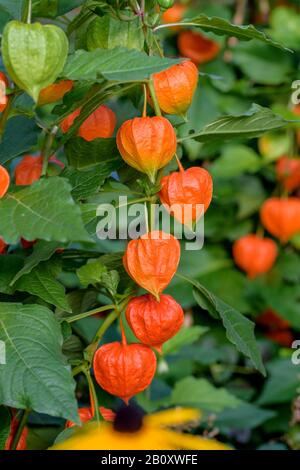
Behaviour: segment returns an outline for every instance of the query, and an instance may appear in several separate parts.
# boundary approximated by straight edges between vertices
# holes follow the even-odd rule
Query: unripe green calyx
[[[172,7],[174,3],[174,0],[157,0],[158,5],[164,10]]]
[[[19,88],[25,91],[37,102],[41,90],[54,82],[62,71],[67,57],[69,46],[67,37],[62,29],[54,25],[43,25],[39,23],[27,24],[15,20],[9,22],[4,29],[2,43],[2,55],[4,64],[11,78]]]

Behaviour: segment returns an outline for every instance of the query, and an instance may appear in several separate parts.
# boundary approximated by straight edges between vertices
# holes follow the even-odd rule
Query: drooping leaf
[[[72,186],[72,196],[77,200],[86,198],[97,193],[100,189],[106,180],[115,169],[116,171],[117,161],[112,161],[110,162],[104,163],[93,168],[85,171],[80,171],[76,169],[71,167],[65,168],[61,175],[63,177],[68,179]]]
[[[192,138],[200,142],[205,142],[215,140],[223,140],[235,138],[252,138],[257,137],[265,133],[287,126],[287,122],[279,116],[274,114],[269,108],[264,108],[254,103],[248,112],[238,116],[224,116],[217,119],[204,127],[201,131],[179,139],[179,142]]]
[[[270,38],[263,32],[258,30],[252,25],[239,25],[233,24],[223,18],[215,17],[209,17],[203,14],[191,19],[187,19],[179,23],[184,26],[194,27],[198,27],[207,32],[211,32],[217,35],[225,35],[235,37],[241,40],[248,41],[252,39],[256,39],[265,43],[271,44],[275,47],[285,50],[289,50],[284,46],[274,41]]]
[[[0,340],[6,344],[6,365],[0,366],[0,402],[8,406],[21,409],[28,408],[38,412],[68,419],[79,423],[77,412],[77,402],[75,398],[75,383],[72,377],[70,369],[61,351],[63,340],[60,328],[52,312],[43,306],[35,305],[24,305],[12,303],[0,303]]]
[[[59,247],[61,245],[57,242],[47,242],[40,240],[34,245],[32,254],[26,258],[24,265],[17,273],[11,281],[10,285],[12,285],[19,279],[24,275],[30,273],[32,269],[39,265],[38,264],[51,258],[51,257]]]
[[[186,377],[175,384],[175,385],[170,398],[170,404],[175,405],[179,405],[199,408],[201,410],[208,410],[212,412],[219,412],[226,408],[233,408],[239,405],[240,400],[223,388],[217,388],[212,385],[205,379],[198,379],[194,377]]]
[[[268,368],[269,376],[268,380],[265,384],[261,394],[258,400],[258,405],[267,405],[283,403],[289,403],[296,395],[297,390],[299,386],[299,378],[300,366],[292,362],[290,358],[287,359],[276,359],[268,364]]]
[[[163,70],[173,65],[182,61],[182,59],[177,59],[161,58],[157,56],[149,56],[143,52],[131,49],[127,49],[123,47],[118,47],[114,49],[96,49],[92,51],[77,50],[74,54],[70,55],[63,72],[64,77],[74,80],[95,80],[101,76],[110,81],[129,82],[137,80],[141,81],[149,78],[152,74]]]
[[[52,177],[47,179],[42,179],[30,186],[15,192],[7,194],[0,202],[0,234],[7,243],[16,243],[21,237],[31,242],[37,238],[49,241],[59,241],[63,242],[72,241],[91,241],[85,230],[81,219],[80,210],[71,197],[71,188],[69,184],[65,179],[58,177]]]
[[[115,139],[111,138],[103,139],[96,139],[90,142],[88,142],[81,138],[77,137],[69,140],[65,147],[66,154],[70,165],[77,169],[86,169],[101,164],[101,168],[105,172],[110,171],[111,172],[119,167],[122,162],[117,149]]]
[[[68,303],[64,288],[62,284],[55,279],[61,270],[60,264],[55,261],[48,261],[40,263],[38,266],[31,270],[31,272],[22,276],[14,285],[15,290],[24,291],[43,299],[46,302],[68,312],[72,311]]]
[[[195,299],[201,308],[208,311],[213,317],[222,321],[226,331],[227,337],[237,348],[241,352],[250,359],[256,369],[265,375],[265,370],[257,343],[254,334],[254,323],[210,292],[202,285],[198,282],[191,279],[186,276],[178,275],[181,278],[192,284],[194,288],[193,291]]]
[[[204,334],[208,331],[208,328],[197,325],[195,326],[187,327],[183,327],[175,336],[163,344],[163,353],[164,355],[176,353],[182,347],[191,344],[195,342]]]

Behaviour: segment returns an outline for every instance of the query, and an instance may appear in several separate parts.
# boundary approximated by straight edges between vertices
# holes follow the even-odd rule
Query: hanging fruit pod
[[[164,117],[154,116],[156,117],[144,117],[131,119],[124,122],[117,133],[117,144],[120,154],[127,164],[140,171],[147,174],[152,182],[154,183],[157,171],[167,165],[176,153],[177,141],[174,129],[170,122]]]
[[[181,167],[180,172],[174,172],[169,175],[162,178],[161,183],[161,188],[159,194],[160,200],[165,207],[177,220],[183,224],[189,224],[198,220],[206,211],[211,203],[213,192],[213,183],[212,178],[208,171],[199,167],[192,167],[184,171]]]
[[[193,97],[197,87],[199,73],[197,68],[194,63],[188,60],[172,66],[164,71],[152,75],[156,97],[158,101],[160,109],[167,114],[181,115],[186,113],[192,102]],[[152,102],[150,96],[149,98],[150,105]]]
[[[4,64],[11,78],[19,88],[26,91],[37,103],[41,90],[54,82],[62,71],[68,54],[68,41],[67,37],[62,29],[54,25],[43,25],[39,23],[28,24],[13,20],[6,24],[3,32],[2,43],[2,55]]]
[[[91,141],[100,138],[109,138],[113,135],[116,124],[116,118],[115,114],[111,109],[104,105],[100,105],[81,125],[78,131],[78,135],[87,141]],[[68,132],[75,120],[80,114],[81,110],[77,109],[63,120],[60,125],[63,133]]]
[[[126,249],[123,259],[123,263],[126,270],[135,282],[143,288],[154,295],[157,300],[164,289],[168,286],[176,272],[180,258],[180,242],[173,236],[160,231],[153,231],[143,235],[139,239],[130,241]]]
[[[288,191],[291,192],[299,188],[300,188],[300,159],[293,158],[286,156],[281,156],[276,162],[276,171],[277,179],[282,183],[284,188]]]
[[[17,165],[15,168],[15,185],[20,186],[30,185],[36,181],[40,179],[42,173],[43,161],[43,157],[37,157],[28,155],[23,157],[21,161]]]
[[[146,389],[150,384],[154,376],[156,369],[156,357],[153,351],[147,346],[140,344],[126,344],[119,342],[115,342],[106,344],[100,347],[95,354],[93,364],[95,377],[98,384],[107,392],[120,398],[127,404],[130,398]]]
[[[178,37],[178,48],[181,56],[191,59],[197,66],[203,63],[206,63],[216,58],[220,50],[219,44],[215,41],[206,36],[205,36],[198,32],[188,30],[180,33]]]
[[[9,84],[6,75],[2,72],[0,72],[0,113],[1,113],[6,109],[8,102],[8,97],[6,93],[6,90]]]
[[[276,260],[277,254],[277,248],[276,244],[272,239],[260,237],[254,234],[250,234],[239,238],[241,239],[236,240],[233,246],[233,257],[235,262],[242,270],[246,272],[249,278],[254,278],[269,271],[273,266]]]
[[[300,199],[295,197],[283,198],[278,198],[274,197],[266,200],[261,207],[260,215],[262,223],[267,230],[274,236],[278,238],[282,243],[286,243],[289,239],[300,231]]]
[[[73,88],[74,84],[75,83],[71,80],[62,80],[57,83],[54,83],[41,90],[38,100],[38,105],[41,106],[52,103],[56,102],[62,99],[66,93],[67,93]]]
[[[128,323],[135,335],[142,343],[152,347],[160,353],[163,344],[174,336],[180,329],[184,320],[184,315],[182,307],[169,295],[161,294],[159,302],[150,294],[146,294],[141,296],[133,298],[128,304],[126,311],[126,318]]]
[[[10,184],[10,176],[6,169],[2,166],[0,164],[0,200],[6,194]]]

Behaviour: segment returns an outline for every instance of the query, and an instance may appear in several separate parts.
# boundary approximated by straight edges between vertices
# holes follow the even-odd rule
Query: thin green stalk
[[[23,11],[22,17],[22,21],[27,23],[29,24],[31,23],[32,13],[32,0],[27,0],[26,6],[25,7]]]
[[[70,323],[86,318],[95,314],[103,312],[108,310],[112,310],[116,307],[113,305],[104,305],[106,306],[99,307],[89,311],[72,316],[64,318],[64,321]]]
[[[98,424],[103,420],[101,415],[99,411],[99,406],[98,399],[93,381],[90,374],[90,371],[86,369],[82,369],[86,377],[88,384],[92,403],[92,408],[94,412],[94,415]]]
[[[42,152],[43,159],[42,176],[45,176],[47,172],[48,168],[49,160],[51,156],[53,142],[57,133],[59,127],[55,126],[54,126],[50,133],[48,135],[45,142],[45,146]]]
[[[162,114],[159,105],[156,95],[154,85],[153,79],[151,78],[148,83],[148,85],[152,100],[154,109],[156,116],[161,116]]]
[[[18,426],[17,431],[13,439],[11,450],[16,450],[23,431],[28,419],[29,415],[31,411],[30,409],[25,409],[27,410],[22,410],[22,415]]]

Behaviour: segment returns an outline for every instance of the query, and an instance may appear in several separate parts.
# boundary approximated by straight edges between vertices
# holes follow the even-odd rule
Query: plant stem
[[[152,100],[154,109],[156,116],[160,116],[162,115],[157,98],[155,91],[154,85],[153,78],[151,78],[148,83],[148,85]]]
[[[27,0],[26,6],[25,7],[23,11],[22,20],[22,21],[27,23],[28,24],[32,23],[31,22],[32,12],[32,0]]]
[[[19,422],[18,428],[12,442],[11,450],[16,450],[20,439],[28,418],[31,411],[30,409],[25,409],[27,410],[22,410],[22,413],[21,418]]]
[[[143,84],[144,99],[143,112],[142,116],[145,117],[147,116],[147,88],[145,84]]]
[[[116,307],[113,305],[104,305],[106,306],[99,307],[89,311],[82,313],[69,317],[62,319],[65,321],[69,323],[70,323],[86,318],[95,314],[103,312],[108,310],[112,310]]]
[[[99,410],[99,406],[98,399],[93,381],[89,370],[83,368],[83,371],[86,377],[88,384],[90,393],[92,409],[94,413],[94,415],[98,424],[102,421],[102,417]]]
[[[56,134],[58,130],[58,126],[54,126],[48,135],[45,142],[45,146],[42,152],[43,159],[42,176],[45,176],[47,172],[49,160],[51,153],[53,142],[55,138]]]

